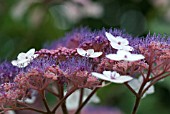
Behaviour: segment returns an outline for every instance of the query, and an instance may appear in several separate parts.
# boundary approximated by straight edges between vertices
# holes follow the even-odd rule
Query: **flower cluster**
[[[154,84],[160,80],[170,75],[170,43],[169,45],[170,38],[164,38],[163,40],[161,35],[149,35],[145,38],[134,38],[123,31],[115,29],[96,31],[92,32],[87,28],[81,28],[80,30],[76,29],[61,40],[55,42],[47,49],[42,49],[38,51],[31,49],[26,53],[21,52],[16,59],[11,62],[5,62],[0,64],[0,98],[1,110],[6,111],[11,110],[23,110],[23,108],[42,113],[55,113],[60,105],[64,114],[68,113],[66,106],[69,107],[70,95],[74,96],[78,91],[80,98],[78,102],[75,106],[78,108],[75,114],[78,114],[82,108],[99,88],[106,85],[101,83],[106,82],[104,81],[121,84],[125,84],[131,92],[135,95],[136,99],[135,107],[138,106],[140,99],[145,97],[146,95],[154,92]],[[46,93],[50,93],[57,97],[59,103],[51,110],[49,107],[45,97]],[[27,104],[34,103],[37,96],[41,97],[47,111],[35,109]],[[86,89],[91,89],[91,93],[85,94]],[[138,110],[134,108],[133,114]],[[93,99],[98,99],[97,96]],[[31,95],[31,99],[29,99]]]

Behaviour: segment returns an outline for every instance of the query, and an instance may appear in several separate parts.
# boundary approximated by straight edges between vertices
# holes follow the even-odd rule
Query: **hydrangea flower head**
[[[133,78],[127,75],[122,75],[122,76],[118,73],[116,71],[110,72],[112,71],[103,71],[103,74],[98,73],[96,72],[92,72],[92,75],[100,79],[108,81],[115,83],[122,83],[132,80]]]
[[[15,66],[20,67],[18,68],[23,68],[27,66],[32,60],[38,56],[38,54],[35,54],[35,49],[33,49],[35,48],[31,49],[27,52],[26,53],[22,52],[17,56],[17,60],[13,60],[11,63]]]

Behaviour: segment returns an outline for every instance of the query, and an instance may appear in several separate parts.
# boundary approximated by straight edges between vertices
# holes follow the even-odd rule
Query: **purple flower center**
[[[121,45],[121,42],[118,42],[118,45]]]
[[[115,74],[113,74],[111,73],[110,77],[111,79],[115,79]]]
[[[124,57],[124,58],[128,58],[126,54]]]

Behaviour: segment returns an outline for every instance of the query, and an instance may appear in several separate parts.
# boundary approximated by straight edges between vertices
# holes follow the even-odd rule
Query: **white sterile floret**
[[[35,102],[36,98],[36,96],[32,96],[31,98],[27,98],[19,100],[16,101],[20,102],[24,102],[28,104],[33,104]]]
[[[103,71],[103,74],[98,73],[96,72],[92,72],[92,75],[100,79],[108,81],[115,83],[123,83],[129,81],[133,79],[131,76],[125,75],[121,75],[118,73],[114,71],[113,72],[109,71]]]
[[[91,49],[85,50],[81,48],[77,48],[77,51],[79,55],[87,57],[94,58],[98,57],[102,55],[102,52],[94,52],[94,49]]]
[[[123,50],[119,50],[118,49],[117,54],[110,54],[106,55],[106,57],[112,60],[119,61],[121,60],[133,62],[133,61],[137,61],[146,58],[141,54],[131,54],[130,52]]]
[[[32,96],[31,98],[26,98],[24,101],[29,104],[33,104],[35,102],[36,98],[36,96]]]
[[[111,33],[105,32],[105,34],[107,38],[110,42],[111,46],[115,49],[121,50],[132,51],[133,51],[133,47],[132,47],[128,45],[129,43],[129,41],[127,39],[123,38],[120,36],[118,36],[114,37]]]
[[[66,105],[69,111],[70,110],[74,110],[78,108],[79,104],[80,91],[78,90],[76,91],[72,94],[66,99]],[[85,100],[89,95],[92,91],[93,90],[89,89],[85,88],[83,94],[84,92],[82,101],[86,101]],[[92,102],[95,103],[99,103],[100,101],[99,97],[95,94],[94,94],[91,99],[90,99],[88,103]],[[66,95],[66,92],[65,93]]]
[[[4,113],[5,114],[16,114],[14,110],[9,110]]]
[[[137,79],[133,79],[132,81],[128,82],[128,83],[135,92],[138,92],[140,88],[142,83],[143,83],[143,77],[141,76]],[[154,93],[154,86],[151,86],[144,94],[142,97],[143,98],[148,94],[150,94]],[[145,89],[149,84],[150,86],[150,82],[147,82],[144,88]]]
[[[19,102],[23,102],[28,104],[32,104],[36,101],[37,95],[38,92],[36,90],[32,90],[31,93],[31,97],[30,98],[26,97],[28,98],[23,98],[20,100],[16,100]]]
[[[10,63],[13,63],[11,64],[20,68],[23,68],[27,66],[32,60],[38,56],[38,54],[35,54],[35,49],[33,49],[35,48],[31,49],[26,53],[22,52],[17,56],[17,60],[14,60]]]

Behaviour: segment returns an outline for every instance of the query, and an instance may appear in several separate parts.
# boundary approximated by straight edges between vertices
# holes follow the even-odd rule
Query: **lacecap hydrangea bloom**
[[[134,95],[136,99],[132,114],[136,114],[140,101],[145,96],[154,92],[154,84],[159,81],[170,75],[170,38],[159,35],[151,35],[149,34],[145,37],[135,38],[124,31],[113,29],[105,30],[107,29],[92,31],[87,28],[82,28],[74,30],[59,40],[53,42],[50,46],[45,46],[48,48],[37,51],[31,49],[25,53],[20,53],[17,58],[18,59],[11,62],[5,62],[0,64],[0,76],[1,80],[0,91],[0,100],[2,113],[11,110],[31,110],[43,114],[47,113],[52,114],[58,113],[61,107],[63,114],[68,114],[70,98],[75,95],[77,96],[78,104],[75,104],[76,110],[74,107],[75,114],[79,114],[84,105],[87,104],[90,99],[95,94],[98,89],[111,83],[118,84],[124,84]],[[49,107],[49,106],[46,96],[49,92],[57,98],[57,102],[53,108]],[[32,103],[36,102],[37,97],[41,99],[45,109],[39,109],[35,107],[32,107]],[[84,91],[91,89],[88,94]],[[79,95],[76,95],[78,91]],[[105,82],[110,82],[105,84]]]

